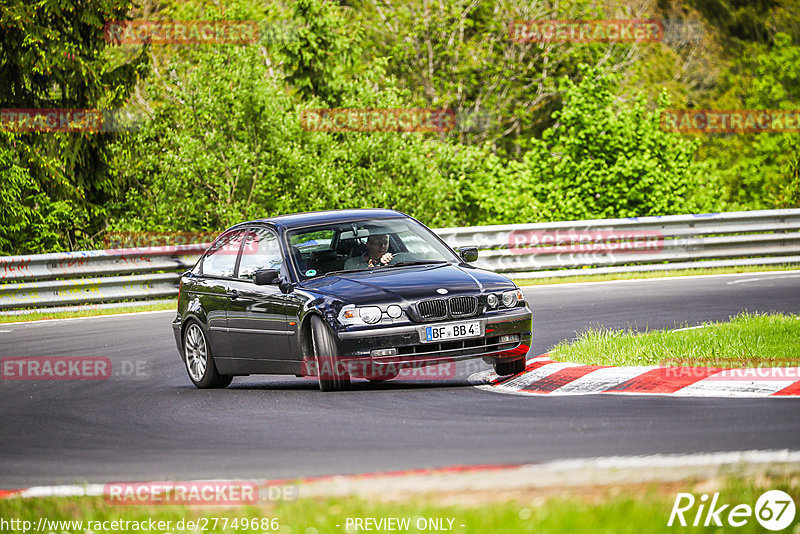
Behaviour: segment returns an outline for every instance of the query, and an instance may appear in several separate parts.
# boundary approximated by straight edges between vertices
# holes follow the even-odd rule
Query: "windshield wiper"
[[[367,271],[371,271],[385,267],[407,266],[416,265],[424,265],[443,264],[448,262],[444,260],[416,260],[412,261],[405,261],[381,266],[381,265],[356,269],[350,269],[330,271],[320,277],[324,277],[341,274]]]
[[[415,260],[413,261],[404,261],[392,264],[388,265],[394,267],[398,266],[421,265],[427,265],[449,263],[444,260]]]
[[[358,269],[349,269],[330,271],[322,275],[322,277],[326,277],[330,275],[336,275],[346,273],[359,272],[369,270],[374,268],[360,268]]]

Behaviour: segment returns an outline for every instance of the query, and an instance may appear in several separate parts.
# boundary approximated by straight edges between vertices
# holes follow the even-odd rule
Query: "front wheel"
[[[347,389],[350,383],[350,378],[343,363],[338,357],[338,350],[332,334],[320,317],[313,315],[311,319],[312,342],[320,390],[325,391],[339,391]]]
[[[229,385],[233,379],[232,375],[220,375],[216,368],[211,350],[204,333],[199,324],[193,321],[187,328],[184,334],[184,342],[185,362],[188,374],[194,385],[200,389],[215,388],[223,388]]]
[[[509,361],[501,361],[494,364],[495,373],[499,376],[508,376],[522,373],[525,369],[526,362],[525,358]]]

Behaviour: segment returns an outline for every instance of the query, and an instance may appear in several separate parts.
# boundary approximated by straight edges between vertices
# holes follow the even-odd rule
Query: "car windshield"
[[[399,218],[367,220],[314,226],[288,231],[288,237],[291,248],[292,261],[303,279],[315,278],[335,273],[368,270],[379,268],[391,269],[405,266],[457,262],[461,261],[430,230],[413,220]]]

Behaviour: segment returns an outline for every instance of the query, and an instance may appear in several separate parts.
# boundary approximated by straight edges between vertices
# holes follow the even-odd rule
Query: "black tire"
[[[311,319],[312,345],[315,358],[320,389],[325,392],[346,390],[350,383],[350,377],[339,358],[338,349],[332,334],[319,316],[313,315]]]
[[[218,373],[211,350],[201,326],[195,321],[191,321],[184,331],[184,360],[189,378],[196,387],[202,389],[223,388],[229,385],[233,379],[233,375],[223,375]]]
[[[506,376],[524,373],[526,362],[525,358],[515,360],[509,361],[501,361],[494,364],[494,371],[499,376]]]

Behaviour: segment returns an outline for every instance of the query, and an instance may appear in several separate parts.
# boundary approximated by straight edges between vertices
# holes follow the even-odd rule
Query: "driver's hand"
[[[381,257],[380,262],[384,265],[386,265],[390,263],[393,258],[393,254],[387,252]]]

